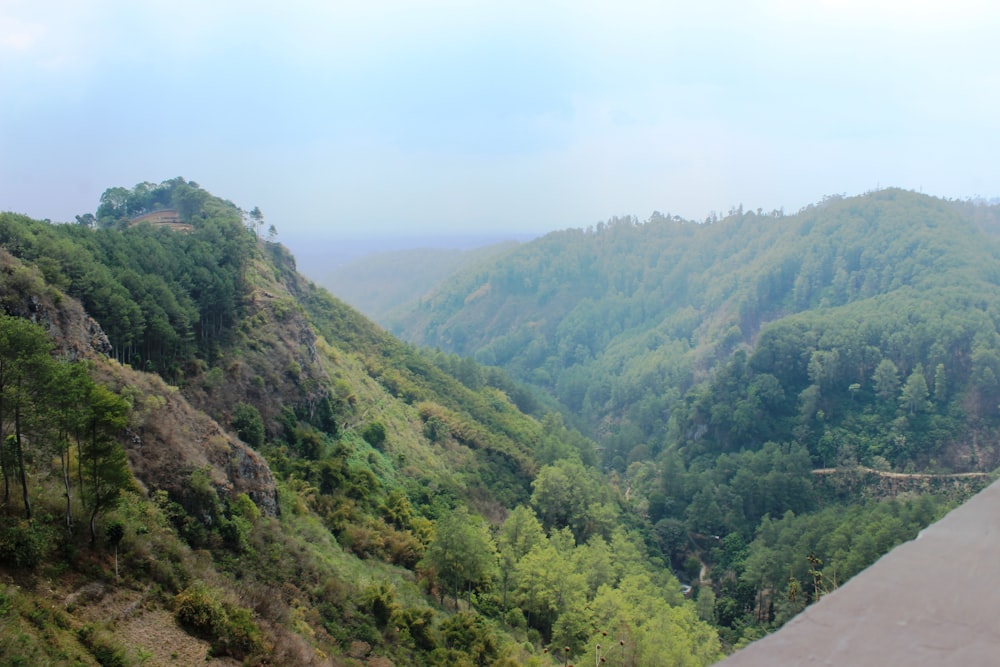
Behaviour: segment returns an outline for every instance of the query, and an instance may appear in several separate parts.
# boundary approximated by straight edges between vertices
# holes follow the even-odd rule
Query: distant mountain
[[[313,272],[315,281],[377,322],[386,325],[391,321],[395,310],[417,301],[447,279],[467,268],[489,260],[516,247],[518,242],[509,241],[468,249],[441,247],[427,247],[381,252],[352,260],[345,264],[325,269],[316,268]]]

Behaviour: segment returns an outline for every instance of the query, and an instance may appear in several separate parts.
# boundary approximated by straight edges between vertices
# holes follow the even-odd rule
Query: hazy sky
[[[647,218],[653,209],[698,219],[734,206],[795,209],[833,193],[853,194],[892,185],[949,197],[1000,195],[1000,4],[988,1],[764,0],[682,2],[466,0],[262,1],[244,0],[0,0],[0,208],[61,221],[95,209],[104,188],[182,176],[245,208],[259,206],[285,239],[320,233],[327,237],[355,237],[374,233],[535,232],[585,226],[621,213]]]

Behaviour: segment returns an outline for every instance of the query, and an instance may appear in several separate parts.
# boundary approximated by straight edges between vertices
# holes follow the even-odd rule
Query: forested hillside
[[[698,223],[656,213],[646,222],[621,217],[591,229],[554,232],[491,263],[465,272],[422,301],[394,329],[407,340],[499,366],[562,402],[565,417],[599,442],[604,470],[621,476],[633,506],[650,521],[656,541],[677,570],[696,580],[702,563],[711,565],[714,617],[726,638],[749,637],[785,618],[853,572],[872,555],[935,514],[928,505],[896,505],[878,498],[911,496],[896,485],[900,480],[925,482],[924,490],[944,491],[975,477],[948,477],[945,473],[994,470],[1000,456],[1000,280],[999,207],[979,203],[946,201],[897,189],[850,198],[832,197],[792,215],[734,210],[727,217]]]
[[[0,461],[5,489],[0,511],[0,663],[43,665],[295,664],[300,665],[551,665],[605,658],[608,664],[705,665],[724,655],[714,616],[684,597],[643,512],[637,511],[622,480],[601,474],[596,446],[500,370],[402,343],[296,273],[294,260],[281,246],[259,239],[259,218],[181,178],[106,191],[95,214],[79,215],[76,224],[56,224],[0,213]]]
[[[628,219],[591,231],[554,233],[477,270],[419,311],[458,341],[490,366],[449,351],[403,343],[297,273],[287,249],[260,238],[262,218],[181,178],[106,191],[95,212],[63,225],[0,213],[0,661],[5,664],[164,665],[181,664],[450,665],[705,665],[776,626],[986,483],[982,473],[957,477],[887,473],[884,469],[985,468],[992,465],[1000,358],[994,345],[991,210],[891,192],[857,200],[834,201],[789,218],[738,215],[706,226],[663,218],[640,225]],[[833,232],[858,246],[814,246]],[[671,241],[655,252],[653,233]],[[892,251],[867,244],[880,237]]]
[[[769,440],[801,442],[817,467],[836,465],[843,456],[894,468],[990,469],[997,464],[995,441],[1000,366],[996,321],[1000,296],[996,207],[944,201],[895,189],[848,199],[834,197],[791,216],[737,211],[723,220],[697,223],[656,215],[643,224],[632,218],[616,219],[595,229],[558,231],[464,275],[418,305],[396,331],[409,340],[498,365],[553,394],[605,445],[605,464],[621,471],[630,462],[676,448],[717,453],[757,448]]]

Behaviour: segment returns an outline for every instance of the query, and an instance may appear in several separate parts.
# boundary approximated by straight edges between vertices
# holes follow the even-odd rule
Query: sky
[[[96,209],[104,189],[182,176],[247,210],[257,205],[287,244],[323,239],[461,234],[529,234],[590,225],[620,214],[646,219],[654,210],[696,220],[735,207],[794,210],[832,194],[856,194],[891,185],[951,198],[1000,195],[1000,3],[983,0],[707,0],[695,2],[463,0],[265,1],[255,0],[0,0],[0,208],[61,222]]]

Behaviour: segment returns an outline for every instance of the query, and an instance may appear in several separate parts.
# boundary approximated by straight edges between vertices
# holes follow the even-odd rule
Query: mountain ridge
[[[503,366],[517,378],[540,386],[559,398],[572,414],[589,413],[591,432],[606,442],[608,430],[629,426],[628,410],[651,389],[660,396],[679,389],[682,394],[704,380],[706,371],[740,348],[751,354],[780,327],[828,328],[822,319],[851,318],[862,328],[875,312],[909,311],[890,325],[902,330],[908,320],[930,328],[928,306],[941,321],[964,305],[968,310],[961,328],[990,330],[989,316],[1000,279],[996,238],[996,210],[892,189],[853,198],[832,198],[793,215],[776,217],[742,213],[708,224],[656,217],[643,224],[632,218],[615,219],[597,230],[556,232],[523,247],[503,259],[456,278],[418,306],[392,330],[408,340]],[[642,426],[632,439],[652,439],[651,447],[669,447],[663,428]],[[900,373],[910,373],[914,363],[903,356],[928,353],[897,348],[894,352]],[[893,333],[887,330],[878,341],[856,343],[884,348]],[[942,345],[968,334],[938,333]],[[675,412],[677,397],[658,408],[666,415]],[[939,351],[925,372],[930,376],[943,357]]]

